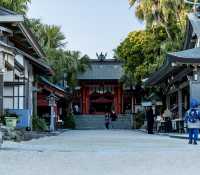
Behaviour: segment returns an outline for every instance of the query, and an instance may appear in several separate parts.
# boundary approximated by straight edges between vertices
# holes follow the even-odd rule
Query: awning
[[[200,48],[198,47],[199,48],[195,48],[182,51],[169,53],[167,56],[168,61],[172,63],[172,62],[176,63],[191,64],[195,63],[199,64],[200,62]]]
[[[186,76],[190,71],[190,69],[179,66],[173,66],[172,63],[185,64],[200,64],[200,48],[192,48],[194,49],[190,49],[182,51],[169,53],[167,54],[165,63],[158,71],[154,73],[149,77],[145,83],[146,84],[151,86],[159,83],[164,79],[169,76],[169,74],[173,73],[174,72],[180,72],[182,71]],[[185,71],[183,70],[186,69]]]

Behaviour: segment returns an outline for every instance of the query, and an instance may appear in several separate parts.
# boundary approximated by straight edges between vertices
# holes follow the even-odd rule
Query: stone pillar
[[[182,106],[183,101],[182,103],[183,99],[182,101],[182,89],[178,89],[178,114],[180,119],[182,119],[183,115]]]

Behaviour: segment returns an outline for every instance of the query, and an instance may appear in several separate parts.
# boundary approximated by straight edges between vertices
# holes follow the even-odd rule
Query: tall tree
[[[182,46],[185,33],[186,19],[186,14],[189,8],[186,4],[185,6],[184,0],[129,0],[130,6],[136,8],[136,15],[138,19],[144,21],[146,26],[145,31],[131,32],[125,40],[121,43],[117,49],[117,54],[124,62],[124,68],[127,75],[129,75],[129,79],[132,77],[133,80],[137,82],[146,77],[154,71],[158,69],[162,64],[167,52],[172,51],[180,50]]]
[[[36,19],[32,19],[27,21],[27,24],[32,30],[35,34],[38,39],[38,40],[45,51],[47,56],[47,61],[49,65],[51,65],[55,72],[54,76],[50,79],[55,83],[57,83],[65,78],[66,78],[70,87],[74,88],[76,84],[76,77],[79,72],[82,72],[86,70],[89,66],[89,58],[86,54],[82,56],[80,52],[78,51],[74,51],[66,50],[65,47],[66,43],[64,34],[61,32],[61,28],[59,26],[42,24],[40,20]],[[66,73],[67,77],[63,77]]]
[[[61,32],[61,28],[60,27],[55,25],[51,25],[43,24],[40,19],[30,19],[26,21],[26,22],[29,28],[33,31],[39,42],[44,49],[56,49],[63,48],[65,45],[66,44],[65,39],[66,39],[64,34]]]
[[[177,39],[181,39],[176,37],[177,31],[178,30],[184,30],[185,17],[187,8],[184,3],[184,0],[129,0],[129,3],[131,6],[135,5],[136,9],[136,15],[140,20],[144,20],[146,24],[147,28],[151,28],[155,25],[160,25],[164,27],[168,36],[169,40]]]
[[[151,73],[157,69],[163,62],[163,58],[165,54],[165,52],[162,47],[162,43],[166,41],[167,39],[167,35],[165,31],[162,27],[157,27],[157,28],[141,31],[130,32],[126,39],[120,44],[116,50],[116,52],[119,57],[123,62],[124,64],[125,76],[124,81],[125,79],[127,84],[129,80],[131,84],[136,83],[140,83],[141,79],[145,78]]]
[[[24,14],[24,16],[27,12],[28,8],[28,4],[31,3],[31,0],[1,0],[0,2],[0,6],[4,7],[11,10],[21,14]]]
[[[61,28],[59,26],[53,25],[44,25],[43,28],[43,32],[41,32],[45,35],[41,38],[43,38],[44,46],[48,48],[60,48],[65,46],[65,44],[66,44],[64,40],[66,39],[63,33],[61,32]]]

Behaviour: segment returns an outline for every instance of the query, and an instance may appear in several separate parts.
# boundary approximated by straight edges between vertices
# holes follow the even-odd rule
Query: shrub
[[[32,119],[32,127],[34,131],[48,131],[48,127],[46,121],[44,119],[37,117],[39,116],[34,116]]]
[[[74,116],[71,112],[69,115],[64,118],[64,128],[73,129],[75,129],[75,121]]]
[[[140,129],[143,125],[145,120],[145,113],[144,112],[140,112],[136,114],[135,115],[135,119],[136,125],[135,123],[136,129]]]

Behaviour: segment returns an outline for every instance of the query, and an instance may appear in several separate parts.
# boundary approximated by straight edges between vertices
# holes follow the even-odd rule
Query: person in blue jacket
[[[187,123],[189,134],[189,144],[193,144],[192,143],[196,145],[197,143],[198,137],[200,126],[200,110],[198,109],[199,103],[196,99],[192,99],[191,101],[190,108],[186,113],[185,118],[185,122]]]

